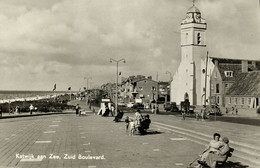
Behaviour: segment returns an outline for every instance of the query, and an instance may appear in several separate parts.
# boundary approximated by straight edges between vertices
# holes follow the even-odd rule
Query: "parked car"
[[[207,106],[206,109],[207,114],[210,115],[215,115],[216,114],[217,115],[222,116],[222,112],[221,112],[219,107],[217,106],[219,105],[210,105],[212,106]]]
[[[126,105],[128,108],[132,108],[134,104],[134,102],[130,102]]]
[[[194,113],[195,109],[195,106],[191,105],[189,107],[189,113]]]
[[[139,109],[144,109],[144,105],[140,103],[137,103],[133,105],[132,108]]]
[[[122,102],[118,102],[118,106],[121,107],[126,107],[126,104]]]
[[[172,112],[178,112],[179,110],[175,102],[171,103],[168,103],[164,104],[164,109],[167,113],[169,111]]]

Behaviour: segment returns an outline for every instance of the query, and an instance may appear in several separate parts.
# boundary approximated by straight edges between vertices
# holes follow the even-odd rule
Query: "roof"
[[[154,82],[158,83],[158,82],[148,78],[143,78],[139,79],[135,79],[130,82],[133,83],[145,80]]]
[[[241,64],[219,64],[218,67],[222,80],[223,81],[235,81],[235,79],[239,76],[242,71]],[[225,71],[232,71],[233,73],[233,77],[226,77],[225,75]]]
[[[196,6],[192,6],[192,8],[191,6],[187,12],[188,13],[200,13],[200,11]]]
[[[241,61],[244,61],[242,60],[247,61],[251,61],[260,62],[260,58],[259,60],[253,59],[247,59],[241,58],[239,59],[235,58],[231,58],[217,57],[210,56],[209,58],[211,58],[214,62],[214,60],[218,60],[220,64],[221,62],[226,63],[231,62],[236,63],[234,62],[239,63],[241,63]]]
[[[251,71],[253,72],[241,73],[239,74],[236,79],[235,83],[231,86],[226,95],[237,95],[254,96],[260,96],[260,71]]]

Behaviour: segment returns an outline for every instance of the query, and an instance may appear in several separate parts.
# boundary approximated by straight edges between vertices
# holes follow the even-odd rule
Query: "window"
[[[238,98],[235,98],[235,104],[239,103],[238,102]]]
[[[221,103],[220,102],[220,98],[221,97],[217,96],[217,104]]]
[[[252,104],[251,103],[251,98],[248,98],[248,105]]]
[[[225,76],[228,77],[233,77],[233,71],[224,71]]]
[[[201,42],[201,36],[199,32],[197,35],[197,44],[200,44]]]
[[[229,100],[229,104],[231,104],[231,100],[232,100],[230,96]]]
[[[225,84],[225,88],[229,87],[228,86],[228,84]]]
[[[219,86],[219,84],[216,84],[216,93],[220,93]]]
[[[241,99],[241,104],[244,105],[244,98]]]

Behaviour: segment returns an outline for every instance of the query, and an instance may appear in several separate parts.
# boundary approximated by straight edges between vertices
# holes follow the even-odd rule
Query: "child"
[[[128,116],[127,116],[125,120],[126,130],[127,132],[128,129],[130,120]]]

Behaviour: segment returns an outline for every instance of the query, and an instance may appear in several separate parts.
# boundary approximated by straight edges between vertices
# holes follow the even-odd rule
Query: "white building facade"
[[[182,101],[184,101],[184,95],[188,96],[191,105],[204,105],[206,99],[209,99],[210,93],[210,81],[209,77],[211,73],[214,66],[211,60],[207,59],[206,36],[207,25],[205,21],[201,16],[201,12],[193,5],[187,12],[186,18],[182,21],[181,26],[181,61],[179,66],[173,77],[173,80],[171,84],[171,102],[175,102],[178,104]],[[207,80],[207,82],[204,81]]]

